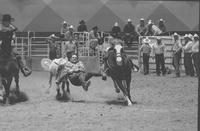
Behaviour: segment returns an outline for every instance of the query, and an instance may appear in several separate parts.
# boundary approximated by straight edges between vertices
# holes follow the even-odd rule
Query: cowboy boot
[[[88,91],[88,87],[90,86],[91,82],[92,81],[88,80],[86,82],[86,74],[82,73],[81,73],[79,77],[79,79],[84,90],[87,91]]]
[[[17,57],[16,55],[17,61],[17,62],[23,75],[26,77],[30,75],[31,75],[32,71],[26,66],[25,65],[22,60],[21,58],[22,57],[18,55]]]

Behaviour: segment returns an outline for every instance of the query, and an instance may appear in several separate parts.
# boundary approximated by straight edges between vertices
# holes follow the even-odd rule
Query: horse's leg
[[[120,93],[120,89],[119,89],[117,84],[115,80],[112,79],[113,81],[116,93]]]
[[[50,89],[52,86],[52,81],[53,75],[50,71],[49,80],[49,86],[46,91],[47,95],[48,94],[50,93]]]
[[[67,93],[71,94],[70,93],[69,82],[67,79],[65,83],[67,87]]]
[[[61,95],[64,97],[66,97],[65,85],[65,81],[66,80],[62,81],[62,86],[61,84],[63,94]]]
[[[60,87],[59,86],[61,85],[57,84],[56,85],[57,94],[56,97],[60,97],[61,95],[60,91]]]
[[[131,100],[130,87],[131,80],[127,79],[126,82],[127,90],[128,96],[132,103],[133,103],[132,98]]]
[[[133,105],[132,104],[131,100],[129,99],[126,87],[124,87],[122,81],[120,80],[115,80],[117,84],[122,91],[124,95],[128,105],[129,106]],[[125,83],[125,85],[126,85],[126,84]]]
[[[12,77],[9,77],[7,80],[6,86],[5,89],[6,94],[5,95],[5,104],[9,104],[10,100],[9,102],[10,89],[10,88],[12,81]]]
[[[19,73],[20,72],[16,73],[15,77],[14,75],[16,87],[16,94],[19,95],[20,94],[19,83]]]

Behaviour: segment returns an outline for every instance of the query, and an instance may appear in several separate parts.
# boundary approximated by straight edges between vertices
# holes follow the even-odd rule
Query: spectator
[[[196,71],[196,75],[199,76],[200,72],[199,66],[200,64],[199,49],[199,37],[196,33],[193,37],[194,37],[194,43],[192,47],[192,56],[194,64],[195,69]]]
[[[158,35],[166,35],[167,32],[165,24],[164,25],[165,21],[162,19],[160,19],[159,22],[158,27],[161,31],[162,32]]]
[[[124,39],[124,40],[128,47],[129,45],[129,48],[134,40],[138,40],[138,36],[139,36],[136,31],[135,27],[132,23],[132,20],[130,19],[128,19],[128,22],[125,26],[123,30],[125,34]]]
[[[143,56],[142,54],[143,58],[143,65],[144,75],[150,74],[149,73],[149,59],[151,51],[151,46],[149,45],[150,41],[148,38],[148,37],[144,39],[143,42],[143,43],[140,49],[140,55],[142,52]]]
[[[180,77],[180,69],[179,71],[180,66],[180,62],[182,50],[182,46],[180,41],[179,36],[177,33],[174,33],[172,37],[173,37],[173,43],[172,50],[173,54],[172,65],[173,65],[175,69],[176,77]]]
[[[64,36],[64,38],[66,34],[69,29],[69,24],[65,21],[63,21],[61,29],[61,36]]]
[[[63,53],[65,58],[66,57],[67,57],[69,61],[71,59],[72,55],[73,54],[77,54],[77,46],[75,42],[75,40],[74,42],[72,38],[70,38],[69,41],[65,42],[64,49],[64,53]]]
[[[190,76],[194,76],[194,68],[192,62],[192,56],[191,58],[192,52],[192,48],[193,44],[192,37],[194,37],[190,34],[188,34],[185,38],[185,43],[187,43],[183,46],[184,56],[184,60],[185,72],[187,76],[190,75]]]
[[[140,24],[137,25],[136,30],[140,36],[144,36],[147,30],[147,27],[145,26],[145,22],[144,18],[141,18],[140,20]]]
[[[164,75],[166,74],[165,63],[164,53],[165,51],[165,46],[162,42],[162,39],[158,37],[157,38],[157,42],[152,46],[153,50],[153,53],[155,57],[156,67],[156,73],[159,77],[160,75],[160,67],[161,65],[162,75]]]
[[[72,39],[72,40],[76,39],[74,37],[74,28],[72,24],[71,26],[70,24],[69,29],[66,33],[65,36],[65,40],[68,41]]]
[[[79,23],[79,25],[77,29],[78,32],[87,32],[87,27],[84,20],[81,20]]]
[[[147,29],[146,36],[156,36],[161,34],[163,32],[150,20],[149,20],[147,25]]]
[[[112,37],[117,38],[119,38],[121,33],[121,29],[118,24],[117,22],[116,22],[113,27],[111,33]]]
[[[100,37],[98,33],[98,29],[100,29],[96,26],[94,27],[93,27],[91,31],[89,33],[90,44],[90,48],[94,50],[92,51],[95,51],[100,39]]]
[[[46,40],[46,42],[49,46],[49,59],[53,60],[57,58],[57,53],[58,55],[57,50],[57,46],[55,42],[56,42],[56,38],[58,38],[54,35],[56,34],[53,34],[49,36]]]

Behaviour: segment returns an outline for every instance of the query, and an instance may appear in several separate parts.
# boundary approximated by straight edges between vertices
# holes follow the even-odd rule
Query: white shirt
[[[153,53],[157,54],[161,54],[164,53],[165,49],[165,45],[161,43],[159,46],[157,43],[152,46],[153,50]]]
[[[188,41],[188,42],[183,48],[184,52],[187,53],[191,53],[192,51],[193,41]]]
[[[199,51],[199,40],[197,41],[195,41],[192,47],[192,52],[194,53],[198,53]]]

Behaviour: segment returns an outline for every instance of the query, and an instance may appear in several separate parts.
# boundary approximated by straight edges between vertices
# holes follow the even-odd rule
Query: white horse
[[[52,88],[52,80],[54,76],[56,80],[56,77],[59,65],[63,65],[67,63],[68,62],[67,58],[62,58],[51,60],[47,58],[43,58],[41,61],[41,66],[42,66],[44,70],[49,71],[50,75],[49,76],[49,86],[46,91],[46,93],[49,93],[50,91],[51,86]],[[62,87],[63,95],[65,95],[65,83],[67,87],[67,92],[70,93],[69,86],[69,81],[68,83],[67,79],[63,81],[62,82]],[[59,93],[60,89],[59,90],[59,86],[56,86],[57,89],[57,93]]]

